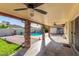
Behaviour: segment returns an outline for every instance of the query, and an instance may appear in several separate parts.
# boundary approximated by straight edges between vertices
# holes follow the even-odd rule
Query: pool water
[[[39,33],[31,33],[31,36],[41,36],[43,34]]]

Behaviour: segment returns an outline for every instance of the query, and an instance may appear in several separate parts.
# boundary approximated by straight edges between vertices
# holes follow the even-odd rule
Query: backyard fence
[[[24,34],[24,30],[21,28],[11,28],[9,29],[0,29],[0,37],[8,36],[17,35],[23,35]]]

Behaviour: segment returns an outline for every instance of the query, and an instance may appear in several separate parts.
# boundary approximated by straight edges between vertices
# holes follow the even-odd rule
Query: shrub
[[[6,25],[2,24],[4,25],[0,25],[0,28],[4,29],[2,28],[8,28],[10,26]]]

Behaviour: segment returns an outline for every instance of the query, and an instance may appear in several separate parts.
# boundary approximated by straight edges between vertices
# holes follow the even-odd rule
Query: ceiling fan
[[[35,8],[37,7],[43,4],[44,3],[24,3],[24,5],[28,8],[24,8],[14,9],[16,11],[27,10],[29,8],[34,10],[32,11],[36,11],[42,14],[46,15],[48,13],[46,11],[39,9]]]

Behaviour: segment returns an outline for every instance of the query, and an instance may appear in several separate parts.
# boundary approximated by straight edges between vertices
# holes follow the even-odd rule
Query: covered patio
[[[5,16],[10,17],[24,21],[25,25],[25,32],[24,37],[25,41],[24,46],[26,47],[22,50],[18,51],[15,55],[15,56],[22,55],[26,56],[28,55],[32,56],[31,55],[35,56],[36,55],[40,56],[41,55],[45,55],[43,56],[48,55],[74,55],[73,49],[71,48],[72,44],[71,45],[72,38],[71,40],[69,33],[70,35],[70,29],[69,25],[70,23],[68,22],[72,21],[73,17],[79,10],[79,4],[58,4],[60,3],[56,4],[52,4],[44,3],[46,4],[40,3],[32,3],[34,4],[30,3],[13,3],[9,4],[5,3],[7,4],[0,4],[0,15],[1,15]],[[32,45],[31,46],[30,33],[30,28],[31,22],[36,23],[41,25],[42,34],[42,38],[40,39],[43,39],[37,42]],[[63,26],[64,28],[64,36],[67,38],[65,39],[61,37],[60,38],[58,37],[59,38],[57,39],[62,39],[62,42],[63,42],[62,44],[60,40],[58,41],[60,41],[60,43],[57,42],[53,40],[55,37],[52,39],[52,37],[50,35],[50,29],[55,26],[59,25],[57,26]],[[45,26],[47,26],[49,30],[48,34],[45,34]],[[65,40],[67,41],[63,41],[63,40]],[[64,27],[63,25],[64,23]],[[20,52],[21,51],[23,52]]]

